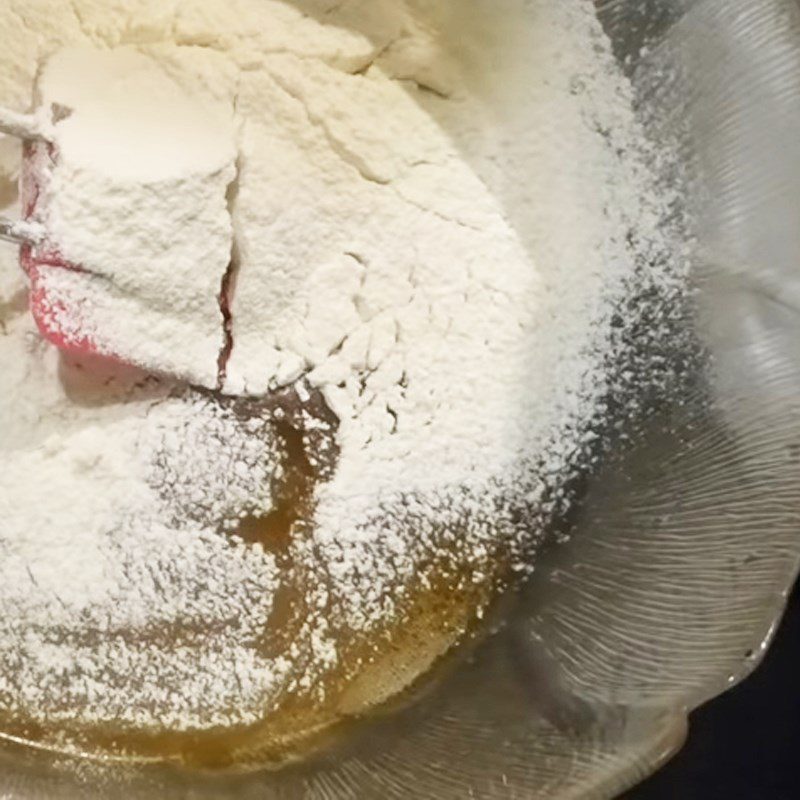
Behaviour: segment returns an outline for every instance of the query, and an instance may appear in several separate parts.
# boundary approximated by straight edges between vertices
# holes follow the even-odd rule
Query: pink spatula
[[[224,288],[231,258],[232,226],[225,195],[235,176],[236,153],[232,105],[188,90],[149,57],[130,47],[112,50],[74,49],[58,52],[40,73],[37,112],[27,115],[0,109],[0,131],[24,140],[21,179],[22,220],[0,219],[0,237],[20,243],[21,265],[30,279],[30,309],[43,336],[61,350],[103,355],[214,388],[220,381],[220,356],[227,346]]]

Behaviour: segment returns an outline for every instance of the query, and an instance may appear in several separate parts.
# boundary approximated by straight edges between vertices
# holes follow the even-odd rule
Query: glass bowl
[[[642,416],[621,427],[597,469],[586,478],[565,537],[541,554],[533,577],[496,608],[488,633],[469,643],[399,705],[361,723],[314,758],[280,771],[241,775],[189,775],[154,767],[129,771],[42,753],[8,742],[0,758],[0,798],[124,797],[129,798],[406,798],[445,800],[449,798],[612,798],[659,767],[685,741],[688,712],[742,679],[760,662],[782,610],[800,558],[800,359],[794,356],[800,334],[800,9],[794,0],[605,0],[596,3],[598,14],[637,93],[637,111],[652,137],[680,157],[672,180],[692,237],[693,300],[680,314],[687,368],[681,385],[663,392]],[[480,0],[463,0],[465,14]]]

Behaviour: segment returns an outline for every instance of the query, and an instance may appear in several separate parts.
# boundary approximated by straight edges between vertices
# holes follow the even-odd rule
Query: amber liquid
[[[418,586],[405,586],[404,600],[391,622],[367,635],[343,628],[334,614],[327,621],[337,643],[339,659],[335,667],[324,670],[312,691],[288,693],[276,701],[258,724],[207,729],[198,732],[129,730],[109,724],[76,727],[48,726],[17,719],[0,719],[0,728],[5,734],[44,746],[58,741],[58,749],[131,762],[161,760],[195,768],[227,769],[278,766],[316,751],[342,734],[353,720],[406,690],[456,643],[473,620],[476,610],[487,603],[496,587],[505,560],[500,553],[488,554],[480,569],[486,579],[477,583],[458,546],[459,538],[452,531],[444,538],[451,543],[418,568]],[[304,451],[303,437],[288,423],[277,423],[287,457],[282,469],[285,478],[272,511],[267,516],[244,518],[229,534],[273,553],[283,577],[268,627],[256,648],[266,659],[287,652],[306,620],[307,580],[319,580],[325,569],[309,574],[293,562],[293,543],[312,532],[304,521],[311,518],[313,492],[317,477]],[[159,642],[166,636],[179,637],[185,630],[159,631]]]
[[[212,769],[248,769],[280,766],[321,750],[347,733],[354,720],[407,690],[458,642],[474,615],[475,609],[487,601],[490,587],[471,584],[468,588],[460,581],[443,577],[429,589],[419,592],[391,624],[365,638],[349,636],[347,631],[339,631],[339,663],[321,679],[322,693],[288,695],[256,725],[203,730],[199,732],[155,732],[123,730],[111,725],[75,728],[51,727],[8,720],[2,723],[2,730],[12,736],[45,745],[58,739],[60,750],[65,740],[74,744],[66,749],[96,757],[120,759],[127,762],[154,761],[174,762],[189,768]],[[270,636],[265,637],[265,648],[276,648],[276,639],[289,639],[299,622],[295,609],[302,606],[302,586],[286,591],[270,624]]]

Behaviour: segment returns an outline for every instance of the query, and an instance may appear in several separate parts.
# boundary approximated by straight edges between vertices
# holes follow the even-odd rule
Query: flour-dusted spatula
[[[38,78],[36,111],[28,115],[0,108],[0,131],[23,140],[21,180],[22,220],[0,219],[0,237],[20,244],[21,263],[30,280],[30,308],[43,337],[62,349],[79,353],[96,353],[213,388],[219,383],[220,357],[227,345],[225,294],[232,249],[232,227],[226,192],[235,177],[236,150],[232,103],[208,96],[166,73],[157,62],[132,47],[109,50],[79,48],[61,51],[48,61]]]

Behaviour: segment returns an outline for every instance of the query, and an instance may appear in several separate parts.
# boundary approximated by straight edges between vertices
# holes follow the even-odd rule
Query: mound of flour
[[[204,393],[182,391],[167,381],[60,358],[36,334],[27,317],[13,252],[5,250],[0,273],[0,359],[9,389],[0,394],[0,553],[0,710],[34,720],[192,730],[259,720],[291,692],[306,691],[339,660],[342,631],[367,635],[398,619],[407,597],[430,577],[420,566],[441,559],[476,584],[489,579],[497,553],[520,555],[535,540],[592,435],[587,427],[606,388],[604,366],[612,356],[612,318],[646,269],[648,283],[669,295],[683,266],[663,255],[678,251],[659,226],[668,209],[648,169],[649,148],[633,113],[631,90],[614,61],[590,2],[575,0],[497,3],[477,0],[467,16],[461,0],[300,0],[76,1],[54,10],[46,0],[19,4],[0,0],[8,46],[0,49],[0,103],[27,110],[38,64],[65,46],[135,47],[165,65],[183,63],[193,49],[212,50],[227,62],[224,82],[211,70],[207,84],[236,110],[238,179],[229,199],[234,241],[224,387],[229,393],[258,396],[293,386],[299,403],[321,396],[337,422],[307,413],[301,437],[308,459],[324,444],[336,463],[317,480],[303,542],[292,555],[305,577],[305,613],[291,644],[271,652],[258,647],[284,583],[296,579],[270,549],[228,536],[227,520],[271,513],[286,461],[278,408],[259,421]],[[12,180],[19,162],[12,145],[1,142],[0,165]]]

